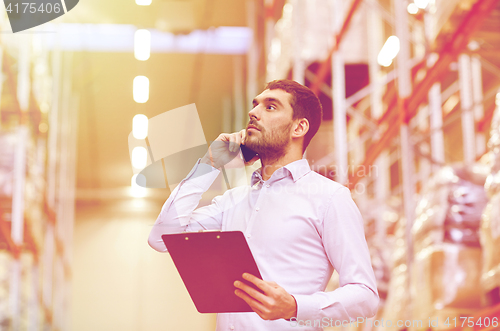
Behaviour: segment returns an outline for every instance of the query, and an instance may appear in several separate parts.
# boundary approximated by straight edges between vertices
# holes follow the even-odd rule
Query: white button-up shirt
[[[167,252],[161,234],[203,230],[240,231],[244,233],[253,256],[264,280],[276,282],[295,298],[297,305],[297,317],[289,321],[283,319],[272,321],[264,321],[255,313],[223,313],[217,315],[217,330],[256,330],[261,331],[298,330],[322,330],[323,327],[345,325],[359,317],[372,317],[376,312],[379,300],[375,279],[365,238],[362,218],[347,188],[312,171],[306,160],[302,159],[291,163],[275,171],[267,181],[263,181],[259,170],[252,175],[251,185],[234,188],[213,199],[212,204],[196,209],[203,193],[209,188],[218,175],[220,171],[199,161],[187,177],[173,191],[163,207],[149,237],[149,243],[155,250]],[[330,292],[323,292],[335,268],[339,274],[339,288]]]

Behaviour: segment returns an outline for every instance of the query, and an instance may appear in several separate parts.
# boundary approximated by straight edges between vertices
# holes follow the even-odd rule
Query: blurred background
[[[207,142],[213,140],[222,132],[234,132],[245,128],[252,100],[271,79],[291,78],[308,86],[320,97],[324,110],[323,124],[305,154],[314,171],[348,186],[363,216],[381,301],[378,315],[371,322],[336,330],[499,330],[500,290],[500,0],[110,0],[82,0],[73,10],[51,22],[13,35],[5,11],[0,18],[0,330],[215,330],[215,315],[198,314],[168,254],[161,254],[148,247],[147,236],[171,190],[140,188],[132,179],[147,163],[147,153],[129,151],[128,137],[144,142],[149,118],[195,102]],[[200,202],[206,204],[226,187],[220,178]],[[339,279],[335,273],[328,288],[335,289]],[[439,319],[439,326],[428,325],[428,319]]]

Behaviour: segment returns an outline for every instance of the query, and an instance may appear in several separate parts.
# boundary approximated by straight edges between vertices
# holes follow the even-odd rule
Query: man
[[[349,323],[360,317],[372,317],[376,312],[379,299],[363,228],[362,218],[347,188],[312,171],[306,159],[302,159],[303,153],[320,126],[322,111],[318,98],[307,88],[293,81],[281,80],[270,82],[264,91],[254,99],[247,129],[237,133],[220,135],[206,154],[172,193],[164,205],[149,238],[149,244],[158,251],[166,251],[161,234],[204,229],[243,232],[264,280],[248,274],[241,275],[243,279],[256,285],[262,292],[256,291],[241,281],[235,281],[235,294],[248,303],[255,313],[217,314],[217,330],[295,330],[300,326],[306,326],[305,330],[320,330],[324,327]],[[262,167],[253,174],[250,186],[234,188],[215,198],[210,205],[196,209],[202,194],[209,188],[219,173],[219,169],[238,153],[241,143],[259,153],[252,161],[260,158]],[[340,287],[333,292],[323,292],[334,269],[338,270]]]

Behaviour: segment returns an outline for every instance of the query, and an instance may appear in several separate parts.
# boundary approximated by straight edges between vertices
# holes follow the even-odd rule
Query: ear
[[[302,119],[298,119],[295,121],[292,133],[292,138],[300,138],[305,136],[309,129],[309,123],[307,119],[305,118],[300,118]]]

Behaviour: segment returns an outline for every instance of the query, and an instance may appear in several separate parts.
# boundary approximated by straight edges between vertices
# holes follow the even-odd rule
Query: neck
[[[262,171],[262,177],[264,181],[268,180],[276,170],[288,164],[296,161],[302,159],[302,153],[297,151],[293,152],[290,151],[279,158],[278,159],[270,157],[265,156],[261,157]]]

